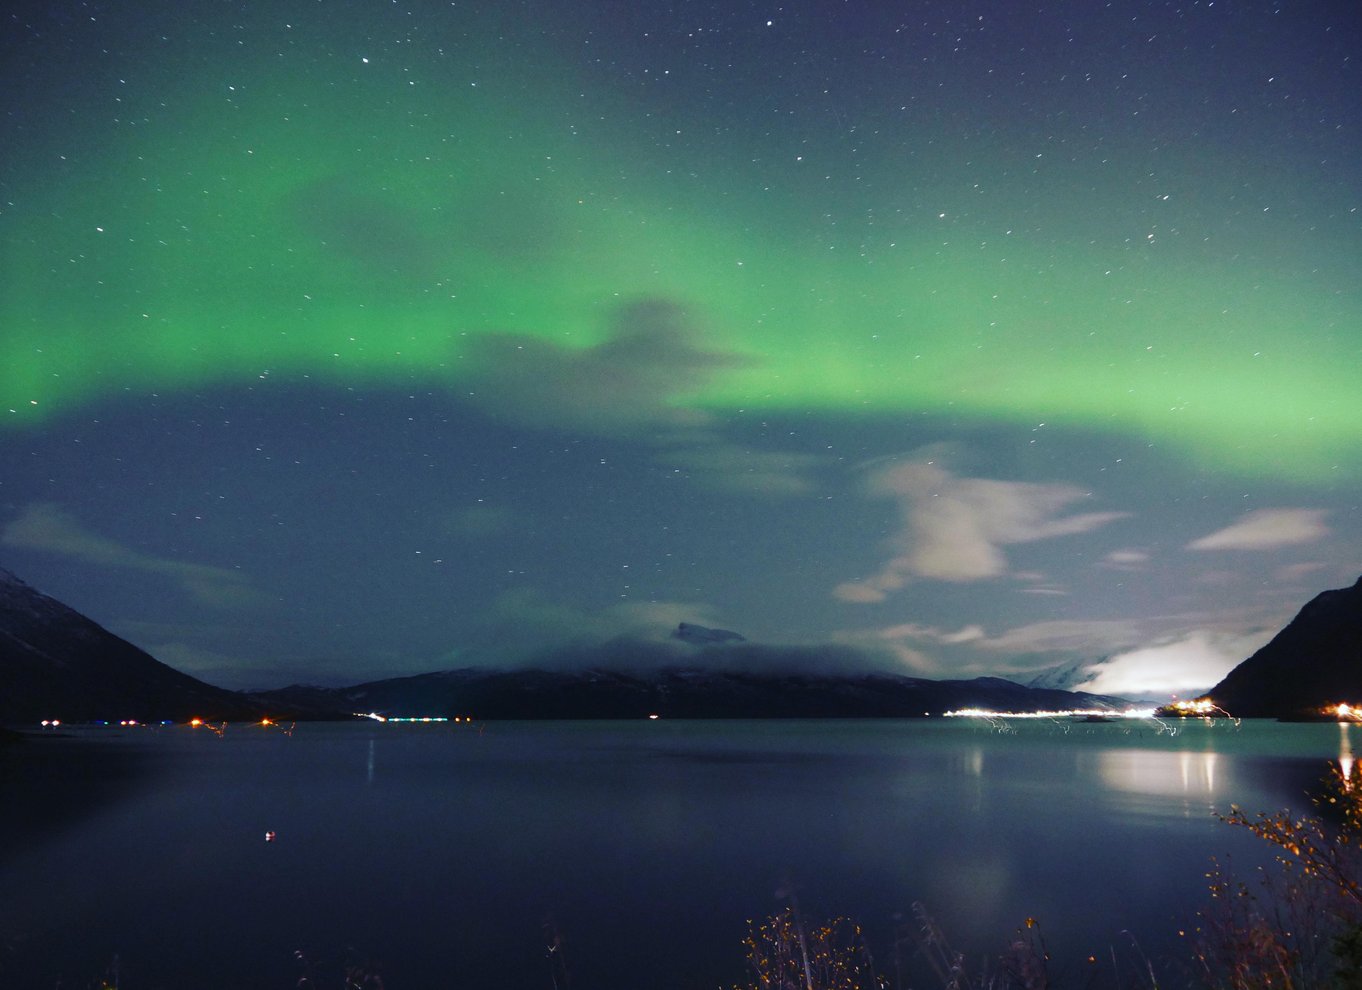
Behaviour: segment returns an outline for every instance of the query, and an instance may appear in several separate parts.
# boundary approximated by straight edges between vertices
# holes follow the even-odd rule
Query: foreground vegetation
[[[1259,990],[1263,988],[1290,990],[1362,990],[1362,770],[1357,766],[1333,772],[1322,797],[1314,800],[1319,813],[1295,818],[1285,811],[1251,817],[1236,806],[1222,821],[1246,829],[1277,848],[1276,871],[1261,870],[1253,883],[1235,877],[1217,865],[1208,876],[1212,900],[1199,941],[1197,961],[1206,985],[1217,990]]]

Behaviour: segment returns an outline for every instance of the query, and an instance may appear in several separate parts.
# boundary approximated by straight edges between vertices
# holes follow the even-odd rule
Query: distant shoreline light
[[[1199,716],[1203,717],[1228,716],[1228,712],[1218,706],[1208,697],[1201,697],[1197,699],[1174,701],[1162,708],[1165,713],[1174,716]]]
[[[1338,703],[1333,705],[1326,706],[1324,710],[1326,715],[1333,715],[1341,722],[1362,722],[1362,706],[1349,703]]]
[[[1021,719],[1092,718],[1150,719],[1155,717],[1156,709],[1151,707],[1118,711],[1102,709],[1084,709],[1050,710],[1019,712],[999,711],[977,708],[971,708],[949,711],[942,714],[945,718],[1008,718]]]

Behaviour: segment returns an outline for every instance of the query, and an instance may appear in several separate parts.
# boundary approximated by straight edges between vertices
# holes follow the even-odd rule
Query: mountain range
[[[963,708],[1022,711],[1125,707],[1123,700],[1062,689],[1079,671],[1067,669],[1027,686],[1002,679],[936,680],[879,672],[818,672],[817,652],[751,644],[739,633],[682,622],[671,637],[695,649],[695,664],[628,665],[629,650],[617,644],[600,655],[609,662],[601,667],[497,670],[476,667],[374,681],[343,688],[294,686],[273,691],[243,693],[216,687],[170,667],[0,568],[0,723],[20,725],[54,717],[66,721],[246,720],[259,718],[332,719],[372,712],[380,715],[496,718],[785,717],[911,717]],[[1237,717],[1321,717],[1326,707],[1343,702],[1362,708],[1362,580],[1352,586],[1320,593],[1270,642],[1232,670],[1207,696],[1216,706]]]
[[[294,687],[271,693],[283,704],[417,717],[471,715],[481,718],[640,718],[649,716],[693,718],[844,717],[916,717],[965,708],[1018,711],[1125,708],[1121,699],[1066,691],[1030,688],[1001,678],[984,677],[965,680],[935,680],[880,673],[862,674],[666,668],[646,671],[596,670],[553,671],[464,669],[373,682],[340,689]]]
[[[728,666],[691,668],[504,670],[473,668],[376,681],[345,688],[290,687],[275,691],[242,693],[215,687],[170,667],[0,568],[0,723],[31,724],[47,718],[67,721],[247,720],[261,718],[349,718],[355,713],[446,717],[469,714],[480,718],[797,717],[918,716],[967,707],[1012,710],[1121,708],[1122,700],[1053,689],[1029,688],[1004,679],[934,680],[883,673],[820,673],[809,666],[810,650],[791,651],[792,663],[781,668],[781,648],[748,644],[739,633],[682,623],[672,636],[700,648],[700,659],[715,657],[711,651],[733,651]],[[730,662],[760,657],[761,670],[745,670]]]

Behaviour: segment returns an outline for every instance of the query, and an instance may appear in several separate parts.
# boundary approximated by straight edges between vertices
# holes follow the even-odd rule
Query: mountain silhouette
[[[0,723],[21,724],[48,718],[69,722],[139,720],[238,719],[258,717],[259,707],[243,695],[207,684],[168,666],[60,602],[35,590],[6,570],[0,569]]]
[[[1217,706],[1234,716],[1292,718],[1322,716],[1325,708],[1339,703],[1362,704],[1362,577],[1351,587],[1326,591],[1313,598],[1271,641],[1236,667],[1207,694]]]

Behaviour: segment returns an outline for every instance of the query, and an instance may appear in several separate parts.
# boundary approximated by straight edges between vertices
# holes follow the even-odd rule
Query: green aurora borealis
[[[1238,470],[1336,471],[1362,423],[1358,222],[1354,205],[1313,202],[1333,196],[1205,143],[1143,155],[1156,168],[1100,163],[1071,187],[1085,159],[1051,135],[1027,162],[1006,134],[971,141],[939,128],[928,156],[885,140],[875,107],[842,110],[869,117],[871,135],[837,135],[828,112],[801,113],[804,152],[779,161],[771,134],[697,141],[668,160],[648,147],[659,128],[649,114],[633,129],[601,112],[612,97],[545,82],[559,73],[516,62],[499,76],[430,50],[363,55],[361,46],[307,59],[298,51],[265,69],[226,63],[166,88],[194,60],[184,51],[114,82],[88,107],[72,108],[10,173],[4,235],[0,386],[12,424],[69,411],[120,391],[190,390],[271,373],[355,383],[391,381],[459,387],[473,336],[512,332],[579,349],[601,342],[621,301],[662,298],[684,309],[715,345],[743,360],[673,402],[708,409],[826,410],[849,415],[941,412],[1002,422],[1080,426],[1132,434]]]

